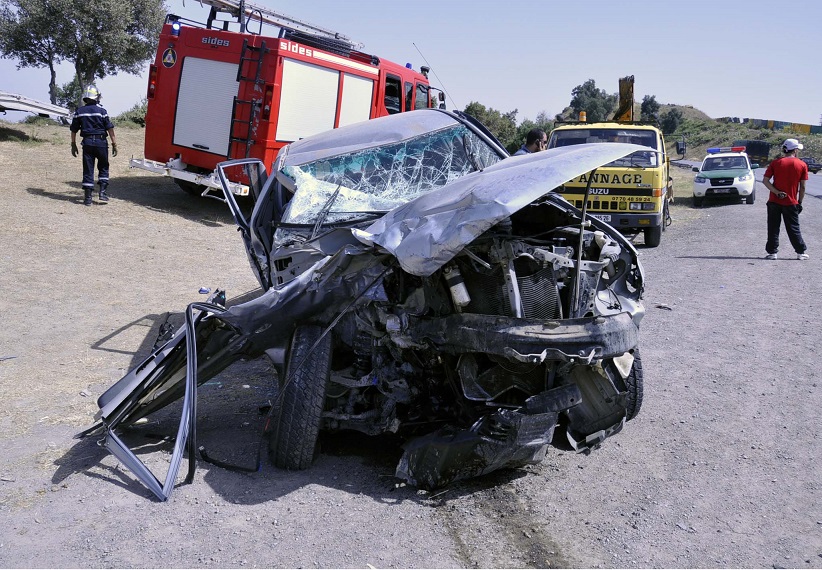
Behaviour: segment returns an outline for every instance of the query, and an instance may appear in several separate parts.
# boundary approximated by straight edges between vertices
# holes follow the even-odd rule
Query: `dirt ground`
[[[5,175],[0,197],[0,439],[0,567],[405,567],[409,568],[538,567],[822,567],[822,443],[819,430],[822,389],[817,357],[820,309],[822,185],[814,180],[801,222],[812,260],[795,262],[784,235],[780,261],[763,261],[765,212],[763,187],[755,205],[720,205],[697,210],[681,199],[659,249],[639,248],[648,278],[641,344],[645,374],[645,399],[640,415],[588,457],[552,448],[541,464],[456,484],[432,495],[401,484],[392,476],[399,451],[394,441],[361,437],[325,438],[316,465],[304,472],[283,472],[269,465],[264,449],[260,471],[243,473],[200,462],[192,485],[179,484],[168,502],[161,503],[93,439],[75,440],[72,435],[92,425],[98,396],[149,353],[162,322],[176,319],[190,302],[205,300],[201,287],[226,289],[230,300],[254,293],[256,285],[227,209],[217,201],[191,198],[168,180],[128,168],[129,156],[142,156],[142,131],[119,130],[120,155],[112,161],[111,203],[81,206],[81,162],[70,155],[68,129],[0,123],[0,168]],[[237,364],[200,389],[198,439],[214,457],[253,468],[266,404],[271,397],[272,367],[262,360]],[[168,463],[171,444],[152,439],[140,443],[139,457],[158,470]],[[157,434],[174,434],[172,412],[152,418]]]

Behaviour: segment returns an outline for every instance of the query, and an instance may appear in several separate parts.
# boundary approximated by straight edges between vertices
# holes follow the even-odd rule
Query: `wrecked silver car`
[[[368,434],[395,433],[406,443],[395,475],[426,490],[498,469],[540,462],[558,430],[575,450],[586,453],[620,430],[639,410],[644,390],[637,329],[643,315],[643,273],[635,248],[611,227],[587,216],[550,191],[567,181],[642,148],[629,144],[578,145],[512,158],[482,126],[461,113],[432,109],[395,115],[350,126],[292,143],[280,152],[270,174],[256,158],[224,162],[218,169],[224,181],[228,170],[242,168],[250,181],[255,208],[247,217],[229,190],[224,193],[247,247],[250,263],[265,293],[251,301],[226,308],[216,300],[189,305],[185,326],[97,400],[105,446],[162,500],[169,497],[186,448],[189,455],[189,480],[194,467],[197,387],[236,360],[267,356],[277,368],[278,394],[271,411],[269,455],[275,466],[303,470],[312,464],[320,431],[355,430]],[[162,484],[117,436],[121,430],[181,397],[184,405],[169,472]]]

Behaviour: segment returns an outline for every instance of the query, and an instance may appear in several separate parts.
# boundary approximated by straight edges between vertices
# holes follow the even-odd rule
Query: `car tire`
[[[693,205],[698,208],[703,206],[704,202],[704,198],[695,196],[693,198]]]
[[[641,357],[637,346],[634,351],[634,361],[630,373],[626,379],[626,383],[628,394],[628,403],[626,407],[626,420],[629,421],[636,417],[640,410],[643,401],[644,385],[644,378]]]
[[[660,245],[663,229],[664,223],[664,219],[662,224],[658,226],[650,228],[646,228],[643,230],[644,234],[644,242],[647,247],[657,247]]]
[[[294,333],[286,364],[280,404],[276,426],[269,443],[270,458],[277,467],[290,470],[301,470],[309,468],[315,457],[321,420],[330,373],[332,347],[330,333],[317,342],[324,330],[317,326],[299,326]]]
[[[755,202],[755,190],[753,190],[746,198],[746,204],[754,204]]]

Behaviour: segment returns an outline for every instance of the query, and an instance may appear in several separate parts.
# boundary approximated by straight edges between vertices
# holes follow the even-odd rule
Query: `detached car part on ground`
[[[280,151],[271,176],[257,159],[228,161],[217,170],[245,167],[256,203],[248,220],[228,190],[225,194],[245,241],[251,265],[265,293],[253,300],[227,309],[213,302],[190,305],[185,327],[98,399],[105,443],[161,500],[171,494],[186,445],[189,452],[189,481],[195,464],[196,388],[234,361],[267,355],[278,369],[279,394],[272,408],[271,461],[285,469],[306,469],[313,463],[319,431],[354,430],[368,434],[396,433],[406,441],[396,476],[427,490],[498,469],[540,462],[559,424],[575,450],[587,452],[621,429],[640,410],[643,384],[638,338],[644,275],[633,246],[609,225],[586,217],[551,190],[571,179],[643,147],[627,144],[578,145],[512,159],[486,129],[465,115],[439,110],[421,110],[357,124],[295,142]],[[163,485],[119,439],[118,432],[181,396],[185,402],[170,468]]]

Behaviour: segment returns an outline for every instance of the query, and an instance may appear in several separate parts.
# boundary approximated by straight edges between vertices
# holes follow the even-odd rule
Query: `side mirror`
[[[444,92],[440,91],[438,94],[438,97],[439,101],[444,102],[445,100],[445,96]]]
[[[692,171],[697,172],[699,172],[700,169],[698,167],[694,167],[693,166]]]
[[[676,150],[677,154],[684,155],[686,151],[686,143],[683,141],[680,141],[676,142]]]
[[[757,163],[752,163],[751,166],[752,169],[757,169],[761,166]]]

